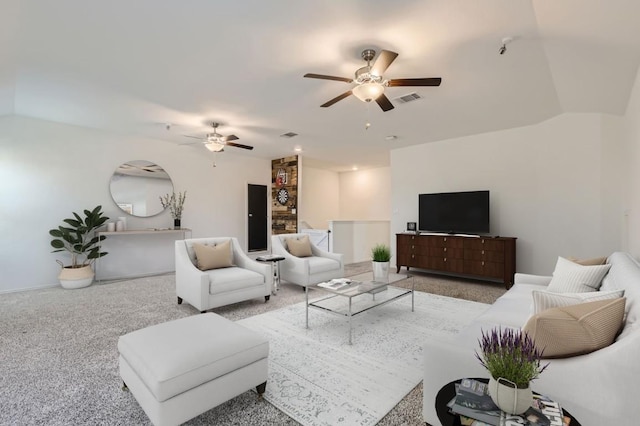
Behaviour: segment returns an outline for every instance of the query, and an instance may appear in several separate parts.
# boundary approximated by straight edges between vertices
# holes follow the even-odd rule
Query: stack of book
[[[472,426],[565,426],[570,425],[570,418],[564,415],[562,410],[558,403],[544,396],[535,394],[532,406],[524,413],[520,415],[512,415],[502,412],[494,403],[488,393],[488,384],[472,379],[462,379],[460,385],[456,384],[456,396],[447,404],[451,412],[455,415],[459,415],[461,425]]]

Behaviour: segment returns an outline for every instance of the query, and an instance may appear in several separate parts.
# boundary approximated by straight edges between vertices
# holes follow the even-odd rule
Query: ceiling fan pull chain
[[[369,129],[371,125],[370,120],[370,107],[371,103],[369,101],[366,105],[366,115],[367,115],[366,119],[365,130],[367,130]]]

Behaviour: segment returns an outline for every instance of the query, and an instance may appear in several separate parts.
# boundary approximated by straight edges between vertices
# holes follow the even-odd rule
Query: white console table
[[[107,256],[97,259],[95,266],[96,281],[104,280],[130,278],[162,274],[175,271],[175,254],[174,245],[176,240],[190,238],[192,231],[186,227],[179,229],[146,229],[119,231],[101,231],[96,235],[108,237],[100,243],[100,250],[108,252]]]

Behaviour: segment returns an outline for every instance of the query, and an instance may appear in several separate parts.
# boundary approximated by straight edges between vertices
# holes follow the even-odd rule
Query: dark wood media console
[[[503,282],[508,289],[513,283],[516,263],[515,246],[516,238],[506,237],[485,237],[450,235],[404,233],[397,233],[396,257],[397,273],[402,266],[411,267],[450,274],[494,281],[498,280]]]

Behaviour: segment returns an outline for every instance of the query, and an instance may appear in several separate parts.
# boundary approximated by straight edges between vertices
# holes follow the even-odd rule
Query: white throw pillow
[[[553,275],[552,279],[547,289],[548,291],[558,293],[572,293],[589,292],[598,290],[604,277],[609,270],[611,266],[610,264],[603,265],[587,266],[580,265],[562,257],[558,257],[558,260]]]
[[[555,293],[547,291],[532,290],[533,302],[533,315],[537,314],[545,310],[558,307],[562,307],[589,302],[611,299],[620,298],[624,296],[624,290],[601,291],[578,293]]]

